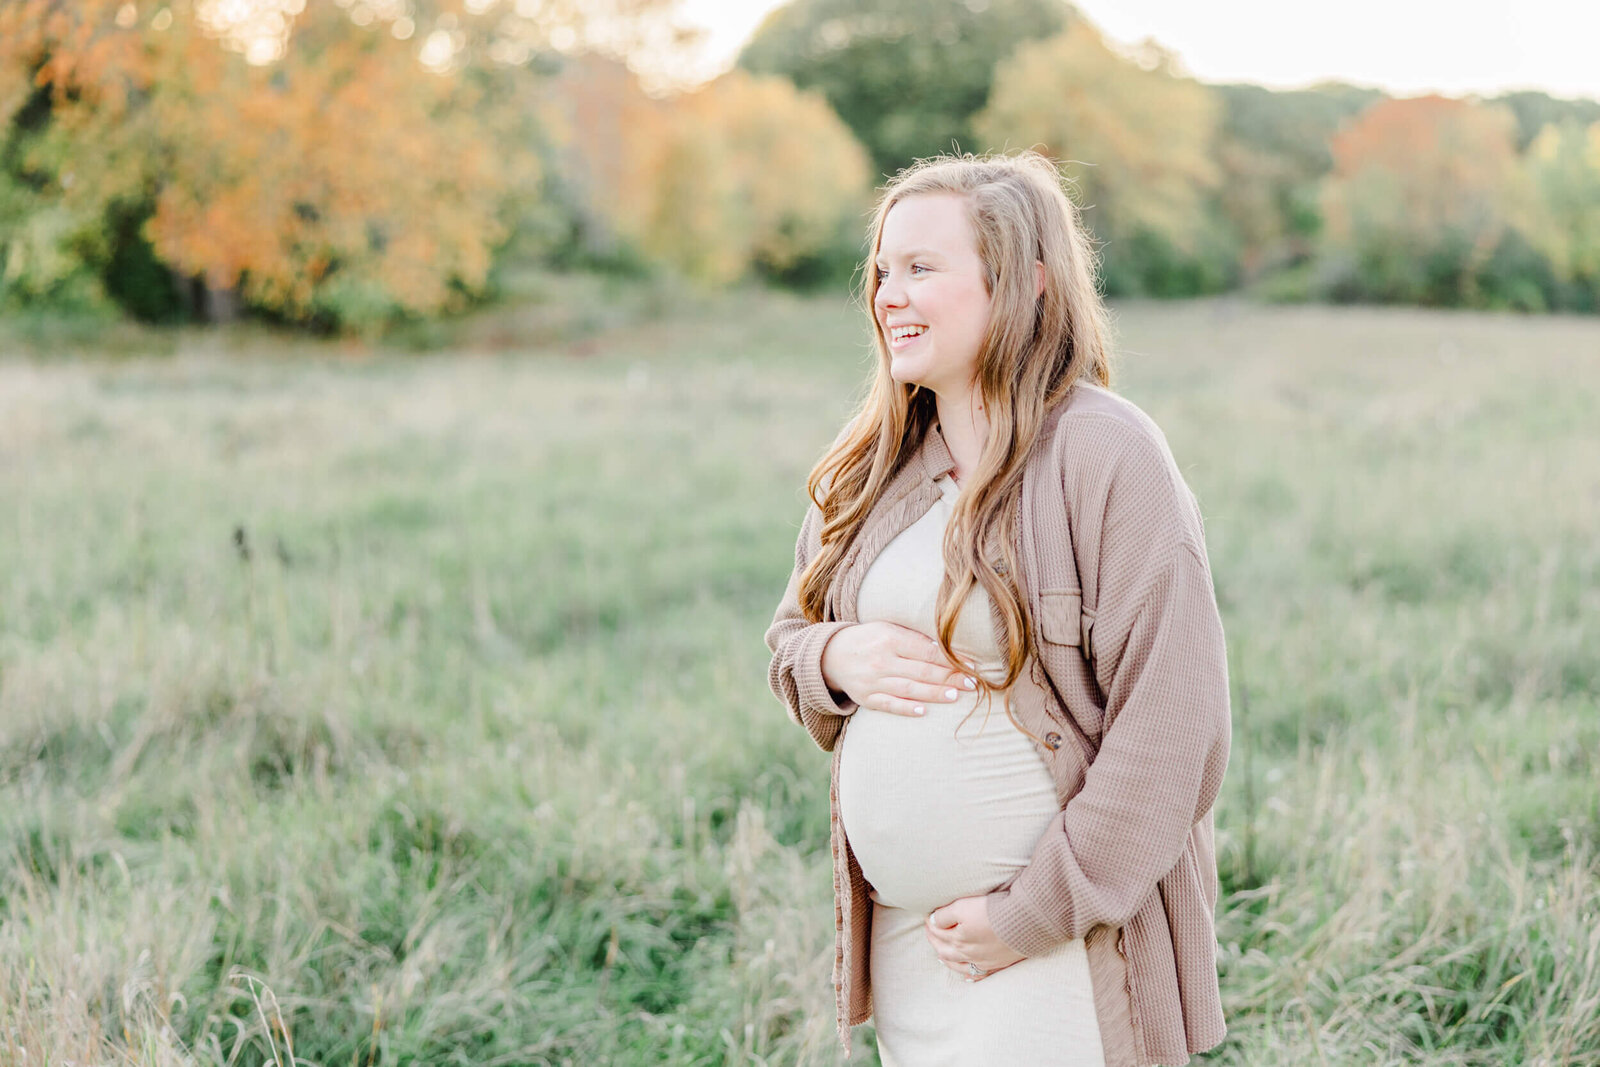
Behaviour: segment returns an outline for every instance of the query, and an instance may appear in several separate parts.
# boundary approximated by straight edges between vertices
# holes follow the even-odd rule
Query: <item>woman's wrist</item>
[[[842,705],[851,702],[851,699],[838,683],[836,672],[830,671],[829,662],[829,653],[835,639],[841,632],[853,628],[854,624],[839,627],[832,632],[824,643],[819,656],[819,671],[823,681],[837,703]]]

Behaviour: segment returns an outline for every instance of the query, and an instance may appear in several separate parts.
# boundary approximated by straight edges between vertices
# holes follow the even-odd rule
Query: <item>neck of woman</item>
[[[959,393],[936,393],[936,407],[941,433],[955,463],[952,475],[959,485],[977,468],[988,433],[988,420],[980,393],[975,384]]]

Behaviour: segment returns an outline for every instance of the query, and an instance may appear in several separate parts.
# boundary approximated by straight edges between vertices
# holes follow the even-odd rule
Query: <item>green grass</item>
[[[0,1063],[257,1064],[295,1056],[317,1064],[833,1063],[826,762],[766,690],[763,634],[790,564],[805,472],[849,409],[866,362],[859,324],[842,300],[755,293],[670,300],[564,289],[560,314],[452,326],[453,350],[421,357],[260,335],[160,334],[155,353],[64,360],[42,353],[0,361]],[[1583,320],[1209,303],[1120,307],[1121,388],[1160,422],[1202,504],[1233,664],[1237,740],[1217,819],[1224,893],[1218,924],[1231,1038],[1207,1063],[1600,1064],[1600,324]]]

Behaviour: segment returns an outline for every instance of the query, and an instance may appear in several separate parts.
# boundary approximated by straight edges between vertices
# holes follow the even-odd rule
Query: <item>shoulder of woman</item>
[[[1081,577],[1086,567],[1095,569],[1098,607],[1105,619],[1117,614],[1117,605],[1141,604],[1146,591],[1173,567],[1191,559],[1207,569],[1203,516],[1157,424],[1133,403],[1102,388],[1079,385],[1066,402],[1053,439],[1052,461],[1058,466],[1063,497]]]
[[[1185,484],[1165,436],[1153,419],[1134,403],[1105,388],[1082,381],[1076,385],[1063,405],[1054,433],[1051,453],[1063,472],[1064,483],[1070,491],[1109,490],[1111,481],[1147,481],[1153,489],[1176,488]]]

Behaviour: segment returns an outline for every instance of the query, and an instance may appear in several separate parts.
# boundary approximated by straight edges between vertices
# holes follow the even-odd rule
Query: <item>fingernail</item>
[[[945,699],[948,701],[954,701],[958,696],[958,692],[955,688],[950,688],[945,691]]]
[[[913,714],[920,716],[925,714],[925,708],[921,705],[916,705],[913,709]]]
[[[963,681],[965,686],[968,690],[975,690],[976,686],[976,680],[971,677],[964,677]]]

